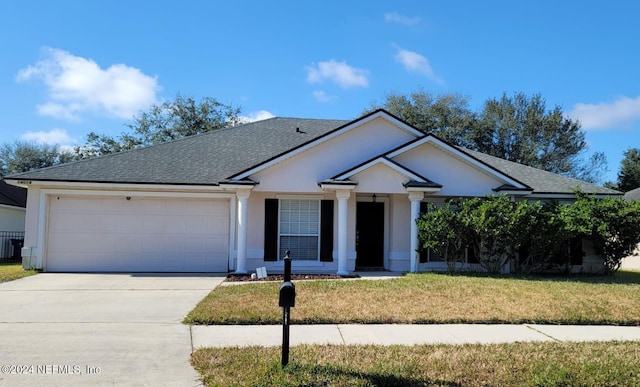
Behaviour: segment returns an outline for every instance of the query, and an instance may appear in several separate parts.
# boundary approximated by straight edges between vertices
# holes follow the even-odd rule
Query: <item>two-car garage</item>
[[[46,271],[77,272],[227,272],[229,265],[230,225],[230,199],[126,196],[47,195],[48,221],[46,225],[44,267]]]

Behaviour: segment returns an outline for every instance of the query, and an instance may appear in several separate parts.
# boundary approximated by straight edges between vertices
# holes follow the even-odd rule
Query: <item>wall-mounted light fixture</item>
[[[128,201],[132,200],[131,199],[131,196],[127,196],[126,199]]]

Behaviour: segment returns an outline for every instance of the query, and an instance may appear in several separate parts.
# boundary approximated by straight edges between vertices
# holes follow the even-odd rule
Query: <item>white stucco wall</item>
[[[14,207],[10,206],[0,205],[0,231],[25,231],[25,223],[26,209],[22,208]]]
[[[258,192],[289,192],[294,193],[305,192],[310,193],[321,192],[318,183],[356,166],[370,159],[394,148],[414,138],[414,135],[394,126],[384,119],[379,118],[315,146],[303,152],[254,174],[250,178],[260,183],[253,191]]]
[[[409,259],[410,255],[410,202],[406,194],[390,195],[390,198],[389,253],[389,269],[393,271],[409,271],[410,267],[410,263]]]
[[[38,241],[38,227],[40,212],[40,189],[36,187],[30,187],[27,192],[27,208],[25,220],[25,236],[24,247],[37,247]]]
[[[351,180],[358,184],[354,191],[358,193],[368,193],[385,194],[404,193],[406,197],[406,191],[403,184],[410,180],[408,177],[401,174],[389,167],[383,164],[378,164],[367,169],[352,176],[350,179]]]
[[[39,246],[39,220],[41,216],[40,199],[41,190],[37,187],[29,187],[27,194],[27,209],[25,219],[25,232],[24,247],[21,253],[24,269],[29,268],[42,269],[42,261]]]
[[[483,196],[494,193],[492,189],[505,183],[495,177],[459,159],[429,143],[425,143],[395,157],[393,159],[413,171],[436,183],[441,184],[444,188],[435,196]]]

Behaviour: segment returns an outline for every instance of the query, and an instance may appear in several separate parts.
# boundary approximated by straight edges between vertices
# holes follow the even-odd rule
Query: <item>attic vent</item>
[[[303,131],[298,127],[296,127],[296,133],[299,133],[304,134],[308,132]]]

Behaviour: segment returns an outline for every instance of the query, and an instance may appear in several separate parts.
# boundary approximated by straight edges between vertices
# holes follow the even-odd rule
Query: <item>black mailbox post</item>
[[[289,338],[290,316],[290,308],[295,306],[295,286],[291,281],[291,264],[290,251],[286,251],[284,259],[284,282],[281,284],[279,294],[279,306],[283,308],[283,333],[282,356],[281,363],[283,367],[287,365],[289,360]]]
[[[286,281],[281,284],[280,288],[279,299],[279,306],[284,308],[288,308],[295,307],[295,288],[294,284],[289,281]]]

